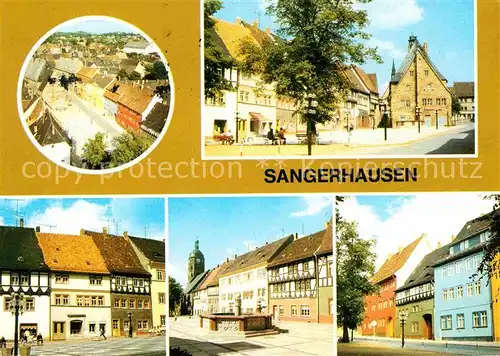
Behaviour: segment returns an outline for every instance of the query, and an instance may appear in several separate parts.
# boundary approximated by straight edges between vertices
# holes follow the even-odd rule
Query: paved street
[[[282,330],[281,334],[246,338],[236,333],[213,332],[199,328],[199,320],[195,318],[181,317],[176,320],[170,319],[170,348],[179,347],[190,352],[195,356],[202,356],[215,355],[219,356],[228,355],[235,356],[239,355],[252,356],[304,356],[311,355],[326,356],[333,355],[333,329],[331,325],[323,324],[291,323],[280,323],[276,325]]]
[[[347,146],[347,133],[338,131],[331,133],[330,138],[327,133],[322,134],[321,144],[312,146],[313,155],[320,156],[356,156],[379,155],[384,156],[407,155],[442,154],[474,154],[475,144],[474,123],[468,123],[438,130],[423,127],[420,136],[414,128],[391,129],[388,133],[388,144],[383,139],[383,129],[354,131],[351,139],[351,143]],[[209,157],[227,156],[307,156],[307,146],[302,144],[272,145],[236,145],[211,145],[205,146],[205,155]],[[323,144],[327,142],[333,143]]]
[[[126,131],[118,125],[115,120],[103,116],[95,111],[89,104],[84,102],[78,98],[71,92],[67,92],[61,87],[52,88],[52,86],[47,86],[43,95],[44,99],[55,109],[54,114],[59,122],[68,133],[70,137],[75,138],[77,143],[77,154],[81,155],[83,146],[89,139],[94,137],[99,132],[105,133],[108,145],[111,146],[112,139]]]
[[[46,342],[44,346],[34,346],[32,352],[32,356],[87,356],[96,355],[119,356],[131,355],[154,356],[166,355],[166,341],[164,337],[138,337],[133,339],[123,338],[119,338],[109,339],[105,341],[92,341],[88,340],[70,341]]]
[[[401,339],[363,337],[361,336],[355,336],[355,342],[352,344],[338,344],[339,355],[403,355],[407,354],[430,355],[444,355],[448,354],[457,355],[500,355],[500,344],[488,342],[477,342],[472,341],[468,342],[455,341],[451,342],[442,341],[416,340],[407,339],[405,342],[405,350],[401,349]]]

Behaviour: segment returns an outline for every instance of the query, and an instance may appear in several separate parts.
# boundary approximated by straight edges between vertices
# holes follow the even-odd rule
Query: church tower
[[[205,271],[205,259],[203,253],[199,249],[199,243],[198,238],[195,242],[195,246],[194,250],[190,253],[188,261],[188,284],[197,276]]]

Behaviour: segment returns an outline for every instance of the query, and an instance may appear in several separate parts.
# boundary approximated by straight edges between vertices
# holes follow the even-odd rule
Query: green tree
[[[459,115],[461,110],[461,105],[458,97],[453,93],[452,94],[452,115]]]
[[[377,287],[370,283],[370,279],[373,275],[375,271],[375,265],[374,240],[365,240],[360,237],[357,230],[357,223],[346,221],[339,215],[337,215],[336,235],[337,245],[336,249],[337,263],[337,325],[343,329],[342,338],[342,342],[349,342],[349,329],[354,329],[363,321],[364,305],[364,297],[378,291]]]
[[[170,90],[170,86],[168,85],[160,85],[162,86],[157,86],[154,91],[154,94],[157,95],[163,99],[163,103],[167,105],[169,104]]]
[[[111,154],[111,166],[116,167],[128,163],[138,157],[150,147],[153,142],[153,140],[149,138],[133,132],[127,132],[123,134],[114,138],[113,140],[113,144],[115,148]]]
[[[311,154],[312,137],[317,123],[324,123],[333,119],[333,113],[344,99],[350,87],[350,82],[345,74],[346,64],[363,64],[370,59],[381,62],[376,49],[367,47],[365,42],[372,36],[364,31],[369,21],[366,11],[358,9],[357,5],[367,3],[372,0],[333,1],[327,0],[278,0],[267,6],[267,14],[276,18],[277,32],[281,39],[263,39],[259,45],[249,41],[243,41],[240,48],[242,57],[246,59],[240,65],[243,71],[260,74],[263,83],[275,84],[276,95],[294,100],[303,121],[307,123],[308,139],[308,153]],[[311,113],[304,105],[308,100],[309,95],[314,95],[317,105]]]
[[[102,163],[106,156],[106,151],[107,145],[105,141],[105,134],[101,133],[97,133],[93,139],[89,139],[84,145],[83,149],[82,158],[87,162],[91,169],[100,168],[101,163]]]
[[[124,69],[120,69],[117,75],[117,78],[124,79],[129,79],[129,75],[128,74]]]
[[[133,80],[140,80],[142,78],[140,74],[140,73],[136,72],[138,71],[134,71],[129,74],[128,79]]]
[[[175,279],[171,277],[169,277],[169,310],[170,312],[174,312],[176,310],[176,306],[180,303],[184,295],[182,286]]]
[[[212,16],[223,7],[221,0],[205,0],[204,5],[204,58],[205,66],[204,70],[205,92],[205,97],[215,97],[222,94],[225,91],[232,91],[234,89],[230,82],[224,76],[224,70],[230,68],[234,65],[233,59],[226,54],[217,42],[218,40],[215,31],[215,22]]]

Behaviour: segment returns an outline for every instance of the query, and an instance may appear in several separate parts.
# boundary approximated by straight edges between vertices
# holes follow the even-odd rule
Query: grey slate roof
[[[396,72],[394,76],[391,77],[391,83],[398,83],[402,78],[414,60],[417,52],[419,52],[423,57],[429,64],[429,65],[436,73],[441,80],[446,80],[446,79],[437,68],[434,63],[430,59],[430,58],[425,52],[423,48],[420,44],[416,38],[415,41],[409,50],[407,54],[399,68]]]
[[[129,236],[130,239],[137,247],[149,260],[154,262],[165,263],[165,242],[158,240]]]
[[[408,289],[417,286],[421,285],[434,280],[434,268],[433,266],[435,262],[447,256],[449,248],[449,244],[433,251],[425,256],[405,282],[405,284],[396,290],[396,292]]]
[[[203,281],[210,271],[211,270],[208,270],[198,275],[190,282],[189,282],[184,290],[184,294],[188,294],[193,292],[199,284],[203,282]]]
[[[462,228],[456,237],[453,241],[451,245],[454,245],[471,237],[489,228],[489,226],[493,223],[493,219],[495,212],[493,211],[489,213],[468,221]]]

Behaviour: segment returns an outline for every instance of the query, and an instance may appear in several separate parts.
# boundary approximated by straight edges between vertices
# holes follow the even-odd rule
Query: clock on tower
[[[205,271],[205,261],[203,253],[199,249],[199,243],[198,238],[195,242],[195,246],[189,256],[188,261],[188,283],[190,282],[197,276]]]

